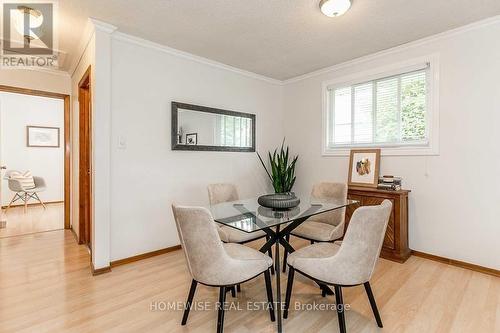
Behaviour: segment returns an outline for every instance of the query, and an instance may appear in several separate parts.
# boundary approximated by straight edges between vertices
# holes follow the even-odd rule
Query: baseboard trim
[[[113,261],[110,263],[110,267],[115,267],[123,265],[141,260],[160,255],[175,251],[181,249],[181,245],[178,245],[170,247],[150,252],[145,253],[138,255],[126,258]]]
[[[45,205],[56,204],[60,204],[65,202],[63,201],[50,201],[48,202],[44,202]],[[37,203],[28,203],[27,207],[36,206],[41,206],[41,203],[35,202]],[[16,205],[11,205],[10,209],[14,208],[19,207],[24,207],[24,204],[14,204]],[[2,206],[2,209],[6,209],[8,206],[7,204],[6,206]]]
[[[101,268],[95,269],[93,264],[91,261],[91,271],[93,276],[95,276],[103,274],[110,272],[111,272],[111,267],[109,266]]]
[[[447,258],[418,251],[412,250],[411,253],[416,256],[435,261],[459,267],[486,274],[498,277],[500,277],[500,270],[496,270],[491,268],[486,267],[461,261]]]
[[[78,244],[79,244],[79,240],[77,235],[73,228],[73,226],[69,226],[71,227],[69,228],[71,231],[77,243]]]

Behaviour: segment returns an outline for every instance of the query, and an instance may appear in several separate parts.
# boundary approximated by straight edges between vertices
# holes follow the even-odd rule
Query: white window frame
[[[406,61],[361,72],[331,80],[322,83],[322,156],[349,156],[351,149],[374,148],[381,148],[381,154],[387,156],[398,156],[411,155],[415,156],[424,155],[439,155],[439,54],[433,54],[427,56],[413,59]],[[426,98],[427,102],[426,118],[427,124],[428,139],[425,144],[414,143],[382,144],[378,143],[364,144],[354,144],[338,145],[335,147],[329,147],[328,143],[329,133],[330,109],[331,107],[329,94],[332,89],[354,85],[401,74],[424,68],[428,63],[427,90]]]

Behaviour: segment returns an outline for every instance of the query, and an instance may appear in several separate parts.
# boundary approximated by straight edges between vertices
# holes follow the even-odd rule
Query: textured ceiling
[[[68,53],[64,67],[68,67],[74,57],[87,16],[118,26],[119,31],[133,35],[200,56],[279,80],[283,80],[441,32],[485,18],[500,14],[500,0],[354,0],[351,9],[342,17],[330,18],[322,15],[318,7],[319,0],[118,0],[60,0],[60,49]]]

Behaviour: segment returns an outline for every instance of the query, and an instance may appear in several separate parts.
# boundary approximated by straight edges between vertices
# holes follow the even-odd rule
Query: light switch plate
[[[127,142],[125,137],[121,136],[119,136],[118,139],[118,149],[126,149],[127,147]]]

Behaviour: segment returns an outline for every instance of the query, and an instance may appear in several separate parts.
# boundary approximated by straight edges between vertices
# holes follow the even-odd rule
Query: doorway
[[[0,193],[2,210],[0,214],[0,238],[17,236],[66,228],[70,227],[70,95],[0,85],[0,97],[2,110],[0,114],[1,154],[0,159],[1,163]]]
[[[78,84],[79,90],[78,98],[79,104],[79,243],[88,246],[89,250],[91,249],[92,203],[92,114],[91,91],[91,67],[89,66]]]

